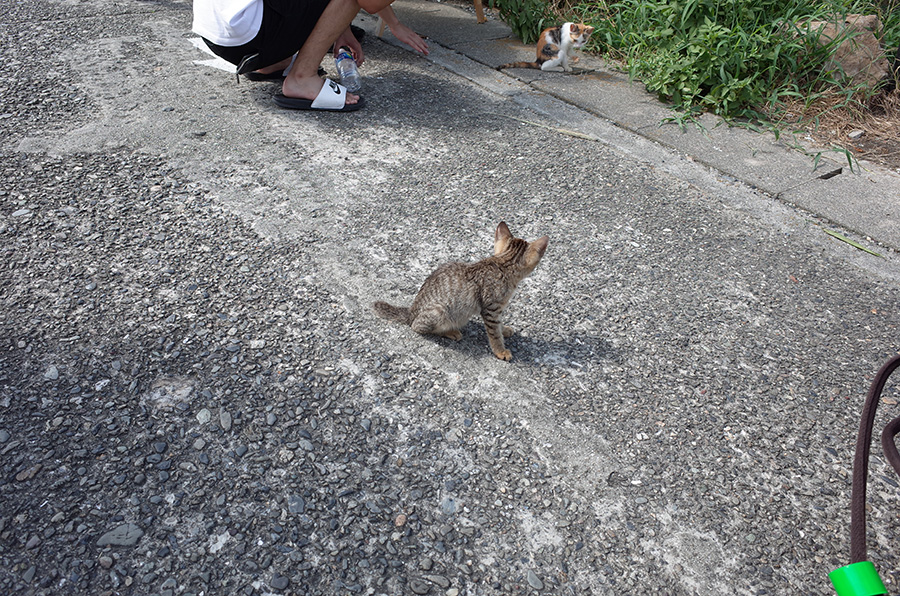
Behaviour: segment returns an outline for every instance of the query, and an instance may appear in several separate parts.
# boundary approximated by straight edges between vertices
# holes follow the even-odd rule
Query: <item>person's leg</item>
[[[277,63],[263,68],[258,69],[256,72],[263,74],[269,74],[282,71],[288,67],[291,63],[291,58],[287,58]]]
[[[283,84],[283,94],[287,97],[306,99],[315,99],[325,83],[317,72],[322,59],[341,34],[346,31],[359,10],[358,0],[332,0],[328,5],[298,53],[295,62]],[[347,93],[346,104],[355,104],[359,99],[357,95]]]
[[[360,8],[373,15],[391,5],[394,0],[358,0]]]

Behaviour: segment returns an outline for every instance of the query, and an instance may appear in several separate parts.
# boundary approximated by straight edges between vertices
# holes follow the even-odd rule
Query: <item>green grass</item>
[[[562,22],[557,16],[559,8],[549,4],[544,0],[490,0],[490,7],[498,9],[503,20],[510,26],[514,33],[520,37],[524,43],[534,43],[542,30],[548,27],[554,26]]]
[[[689,119],[698,112],[709,112],[731,119],[767,122],[783,102],[801,99],[809,103],[824,94],[845,94],[848,102],[855,101],[860,89],[851,89],[837,72],[826,72],[823,66],[837,43],[822,48],[801,23],[810,20],[833,20],[835,15],[854,13],[879,15],[884,25],[881,41],[891,57],[900,43],[900,0],[625,0],[613,1],[593,0],[576,4],[550,6],[538,0],[493,0],[504,18],[527,44],[534,40],[541,28],[567,20],[585,22],[597,28],[587,49],[607,55],[625,64],[631,75]]]

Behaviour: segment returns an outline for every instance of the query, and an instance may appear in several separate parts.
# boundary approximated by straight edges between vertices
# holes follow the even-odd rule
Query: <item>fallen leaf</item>
[[[850,245],[858,249],[878,257],[884,258],[882,255],[867,248],[858,243],[843,236],[833,231],[825,229],[824,232],[829,235]]]

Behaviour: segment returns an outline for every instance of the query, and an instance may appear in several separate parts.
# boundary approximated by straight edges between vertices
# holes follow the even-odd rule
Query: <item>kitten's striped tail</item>
[[[408,325],[410,324],[410,309],[406,307],[398,307],[381,301],[373,303],[373,308],[376,314],[381,317],[390,320]]]
[[[541,64],[537,62],[513,62],[511,63],[505,64],[497,67],[498,70],[501,70],[509,68],[530,68],[539,69],[541,68]]]

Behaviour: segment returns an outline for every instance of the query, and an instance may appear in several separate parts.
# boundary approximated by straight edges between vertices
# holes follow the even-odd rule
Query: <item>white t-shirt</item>
[[[263,10],[263,0],[193,0],[193,22],[192,31],[209,41],[217,45],[228,47],[240,46],[250,41],[258,34],[262,20]]]

